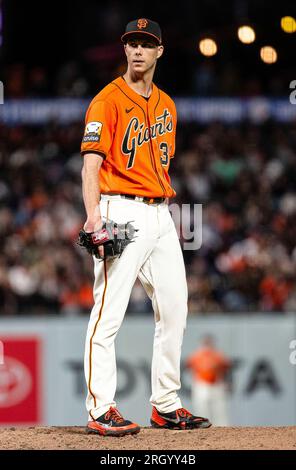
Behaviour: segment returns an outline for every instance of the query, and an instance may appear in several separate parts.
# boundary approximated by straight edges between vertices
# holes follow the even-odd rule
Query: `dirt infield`
[[[84,427],[23,427],[13,428],[0,428],[0,450],[33,450],[80,450],[201,450],[246,450],[250,449],[263,450],[273,449],[278,450],[296,450],[296,427],[266,427],[248,428],[230,427],[226,428],[220,427],[188,431],[158,430],[150,428],[142,428],[140,433],[134,436],[117,437],[103,437],[96,435],[87,435]]]

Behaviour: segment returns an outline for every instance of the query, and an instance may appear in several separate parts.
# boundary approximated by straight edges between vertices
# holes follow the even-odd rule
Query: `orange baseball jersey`
[[[195,380],[210,383],[216,383],[223,379],[226,372],[229,368],[230,364],[229,360],[220,353],[214,350],[206,348],[202,348],[187,359],[186,366],[192,370]]]
[[[86,114],[85,125],[85,131],[81,147],[82,155],[89,153],[98,153],[104,157],[100,172],[100,189],[103,194],[128,194],[151,197],[172,197],[176,194],[173,188],[168,174],[170,159],[174,156],[177,115],[174,101],[153,83],[151,96],[147,99],[130,88],[121,76],[108,85],[92,100]]]

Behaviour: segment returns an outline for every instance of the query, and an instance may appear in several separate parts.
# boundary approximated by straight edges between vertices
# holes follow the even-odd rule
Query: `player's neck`
[[[144,75],[138,75],[130,73],[128,69],[127,71],[123,76],[124,79],[129,86],[137,93],[143,96],[148,98],[151,95],[152,91],[152,83],[153,73],[148,74]]]

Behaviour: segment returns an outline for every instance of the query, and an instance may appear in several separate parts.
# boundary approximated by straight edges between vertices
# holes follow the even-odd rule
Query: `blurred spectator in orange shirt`
[[[206,335],[202,341],[201,347],[188,358],[186,362],[186,367],[191,369],[193,375],[192,394],[193,409],[195,414],[203,416],[204,415],[208,416],[212,423],[217,426],[227,426],[229,422],[227,407],[227,387],[225,379],[226,374],[231,365],[229,359],[220,351],[215,348],[215,343],[212,336]]]
[[[274,272],[274,274],[267,275],[260,283],[260,291],[262,295],[261,305],[263,310],[268,311],[282,311],[287,300],[293,289],[294,283],[290,276],[285,276],[280,273]]]

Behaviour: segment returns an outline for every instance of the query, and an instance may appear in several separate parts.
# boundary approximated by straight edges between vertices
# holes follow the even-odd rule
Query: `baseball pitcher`
[[[178,236],[168,208],[168,199],[176,196],[168,173],[171,160],[175,153],[175,138],[177,118],[175,105],[171,98],[152,82],[157,61],[164,52],[160,27],[156,22],[143,18],[129,22],[122,37],[127,61],[127,72],[109,84],[94,97],[86,113],[85,128],[81,150],[84,161],[82,173],[82,189],[87,218],[80,235],[79,244],[86,248],[94,258],[94,305],[90,316],[85,345],[85,374],[88,390],[86,402],[89,418],[87,430],[98,434],[118,436],[140,432],[140,426],[126,419],[118,412],[114,399],[116,388],[116,362],[114,342],[124,317],[134,283],[139,278],[152,302],[154,312],[155,324],[151,379],[152,393],[150,400],[152,406],[151,425],[158,428],[182,429],[207,428],[212,424],[205,418],[194,416],[182,406],[178,393],[180,386],[180,362],[181,348],[187,313],[187,287],[184,263]]]

